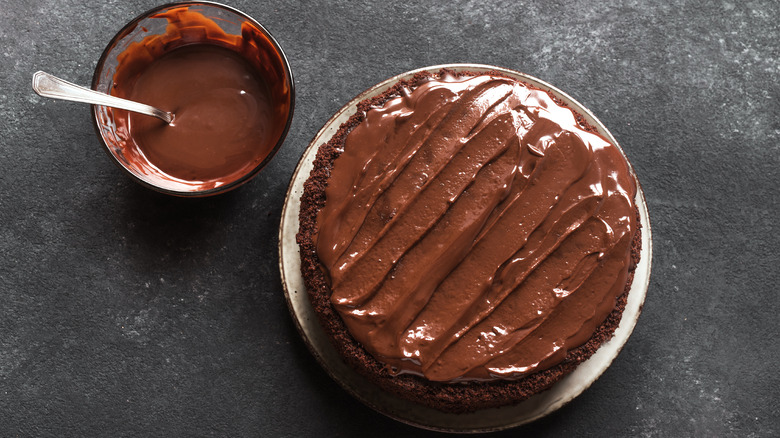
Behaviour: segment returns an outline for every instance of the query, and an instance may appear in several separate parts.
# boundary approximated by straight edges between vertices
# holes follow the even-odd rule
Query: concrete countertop
[[[776,436],[780,434],[779,322],[780,199],[780,2],[612,1],[571,5],[567,2],[276,2],[235,0],[228,3],[263,22],[285,49],[296,77],[296,116],[284,147],[259,177],[232,193],[208,199],[175,199],[145,189],[121,173],[102,151],[86,105],[39,98],[30,89],[31,74],[40,68],[80,84],[89,84],[95,64],[108,40],[129,20],[158,3],[153,1],[0,0],[0,436],[425,436],[430,434],[379,415],[350,397],[324,373],[301,341],[286,307],[278,272],[277,234],[285,192],[296,163],[312,137],[336,110],[363,90],[392,75],[423,66],[456,62],[486,63],[519,70],[550,82],[583,103],[611,130],[634,165],[646,193],[654,235],[653,272],[644,311],[630,340],[608,371],[575,401],[543,420],[495,436]]]

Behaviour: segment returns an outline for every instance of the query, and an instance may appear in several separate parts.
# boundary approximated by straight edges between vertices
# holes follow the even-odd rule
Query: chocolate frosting
[[[434,381],[515,379],[557,364],[573,349],[585,343],[609,315],[626,284],[635,227],[635,181],[620,151],[600,136],[580,127],[572,111],[558,103],[546,92],[503,77],[485,76],[432,79],[365,113],[365,120],[349,133],[328,181],[325,206],[318,212],[317,254],[331,282],[331,301],[355,339],[394,373],[413,373]]]

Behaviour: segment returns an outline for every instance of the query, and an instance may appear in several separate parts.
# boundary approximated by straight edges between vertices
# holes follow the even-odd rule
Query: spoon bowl
[[[159,118],[169,125],[173,124],[174,114],[149,105],[109,95],[77,85],[42,71],[38,71],[33,75],[32,84],[33,90],[42,97],[108,106]]]

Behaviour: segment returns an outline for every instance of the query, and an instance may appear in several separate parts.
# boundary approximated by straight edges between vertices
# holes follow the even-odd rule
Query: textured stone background
[[[100,149],[86,105],[41,99],[30,91],[31,74],[40,68],[85,85],[105,44],[122,25],[157,1],[0,0],[0,436],[87,436],[423,436],[427,433],[383,417],[352,399],[321,370],[299,338],[286,308],[278,273],[277,232],[286,186],[301,152],[328,117],[356,94],[389,76],[417,67],[450,62],[478,62],[518,69],[556,85],[590,108],[613,132],[636,167],[648,199],[654,238],[653,274],[646,305],[632,338],[609,370],[574,402],[536,424],[497,435],[582,436],[778,436],[780,432],[779,254],[780,228],[776,224],[780,203],[780,3],[748,1],[466,2],[278,2],[233,0],[229,3],[262,21],[286,49],[295,75],[298,95],[296,116],[285,146],[260,176],[236,192],[203,201],[174,199],[144,189],[119,172]]]

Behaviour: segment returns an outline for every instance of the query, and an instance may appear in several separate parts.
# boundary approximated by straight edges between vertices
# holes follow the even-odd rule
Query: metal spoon
[[[32,86],[33,90],[39,95],[45,97],[101,105],[122,109],[159,118],[171,125],[175,117],[173,113],[164,111],[148,105],[112,96],[70,83],[43,71],[39,71],[33,74]]]

